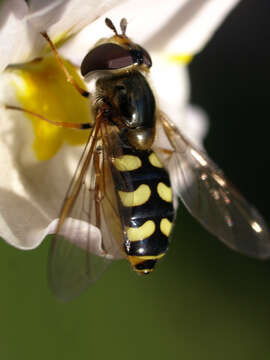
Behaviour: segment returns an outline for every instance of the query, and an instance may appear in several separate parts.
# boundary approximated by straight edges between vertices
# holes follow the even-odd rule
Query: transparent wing
[[[122,224],[118,211],[117,200],[115,194],[110,166],[110,162],[113,155],[108,153],[109,148],[103,144],[109,134],[104,132],[102,121],[97,122],[91,134],[85,148],[66,196],[56,227],[56,232],[53,236],[49,260],[49,284],[54,294],[61,300],[67,301],[79,294],[90,284],[97,280],[106,268],[112,259],[122,258],[124,256],[121,249],[122,237]]]
[[[232,186],[213,162],[201,151],[195,148],[162,113],[158,122],[161,124],[170,142],[173,149],[167,163],[174,189],[192,215],[210,231],[231,248],[249,256],[264,259],[270,257],[270,233],[262,217],[255,208],[250,205],[236,189]]]

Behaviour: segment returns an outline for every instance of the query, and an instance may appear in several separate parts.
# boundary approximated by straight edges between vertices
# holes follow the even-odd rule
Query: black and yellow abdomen
[[[172,190],[168,173],[164,168],[152,150],[137,150],[131,147],[123,147],[123,154],[114,160],[114,177],[119,170],[124,181],[122,184],[115,181],[116,191],[118,196],[119,210],[123,214],[124,240],[124,250],[130,263],[136,272],[147,274],[152,271],[158,259],[164,256],[168,248],[170,235],[175,214],[173,206]]]

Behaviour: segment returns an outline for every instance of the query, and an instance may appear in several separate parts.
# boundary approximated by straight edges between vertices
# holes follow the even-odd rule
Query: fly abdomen
[[[119,201],[120,213],[123,214],[123,224],[125,237],[124,250],[130,263],[136,272],[147,274],[152,271],[157,261],[164,256],[168,248],[170,235],[175,214],[172,201],[172,191],[169,176],[152,150],[136,150],[130,147],[125,147],[121,156],[115,159],[114,164],[114,177],[119,170],[124,181],[115,184]]]
[[[158,259],[164,256],[168,249],[169,241],[169,236],[171,231],[173,219],[173,215],[167,213],[163,215],[167,217],[155,216],[149,214],[149,218],[143,218],[144,223],[140,226],[126,227],[127,237],[125,244],[125,250],[128,256],[128,258],[131,264],[137,272],[148,273],[153,269]],[[141,220],[139,217],[137,223]],[[136,223],[134,220],[133,223]]]

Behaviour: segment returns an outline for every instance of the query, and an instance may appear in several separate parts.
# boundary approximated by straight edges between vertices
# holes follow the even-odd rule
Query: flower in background
[[[53,0],[49,1],[35,0],[1,0],[0,5],[0,120],[1,124],[0,141],[0,167],[1,171],[0,184],[0,237],[19,249],[32,249],[39,245],[46,235],[46,228],[58,215],[59,208],[64,196],[81,151],[81,146],[87,141],[88,133],[70,129],[60,128],[20,112],[3,109],[5,104],[22,106],[55,121],[76,122],[88,122],[92,120],[88,102],[79,95],[66,81],[40,32],[45,30],[56,45],[69,70],[84,87],[76,69],[89,49],[102,37],[111,37],[111,31],[103,24],[106,17],[111,18],[118,25],[121,18],[126,17],[128,21],[127,35],[145,48],[151,55],[153,62],[151,77],[161,109],[168,114],[172,121],[194,142],[200,145],[206,132],[206,117],[202,111],[189,105],[189,83],[186,66],[195,54],[202,48],[231,9],[237,4],[239,0],[173,0],[166,2],[159,0],[146,2],[142,0],[105,0],[97,2],[93,0]]]

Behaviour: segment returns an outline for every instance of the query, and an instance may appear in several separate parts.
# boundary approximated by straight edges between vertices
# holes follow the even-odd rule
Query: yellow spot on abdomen
[[[155,153],[151,153],[149,156],[149,162],[155,167],[162,168],[163,166],[162,164],[157,157]]]
[[[132,171],[137,169],[141,167],[142,163],[139,157],[132,155],[124,155],[115,159],[114,162],[115,167],[120,171]]]
[[[160,229],[163,234],[168,237],[169,237],[172,227],[172,222],[170,222],[167,218],[163,218],[160,223]]]
[[[154,221],[150,220],[149,220],[139,227],[128,227],[126,228],[127,236],[128,240],[133,241],[138,241],[143,240],[151,236],[155,231],[156,226],[155,225]]]
[[[157,184],[157,191],[161,199],[167,202],[172,202],[172,192],[171,187],[170,187],[165,184],[161,182]]]
[[[128,259],[130,263],[134,266],[144,261],[149,260],[158,260],[162,258],[165,254],[166,253],[162,253],[158,255],[140,256],[128,256]]]
[[[139,206],[147,202],[151,194],[151,191],[149,186],[145,184],[141,184],[134,192],[130,192],[118,191],[122,204],[127,207],[138,206]]]

